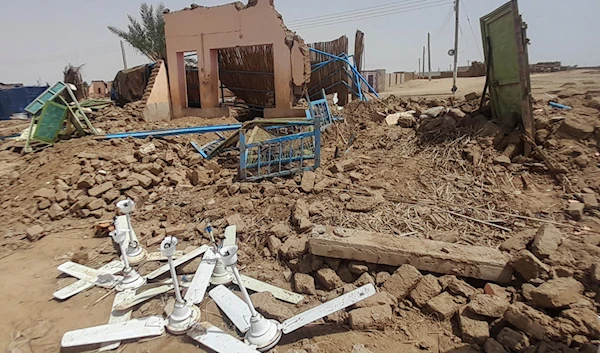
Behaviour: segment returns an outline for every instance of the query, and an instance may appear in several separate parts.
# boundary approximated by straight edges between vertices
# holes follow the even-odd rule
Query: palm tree
[[[143,2],[140,7],[141,24],[137,19],[128,14],[129,23],[126,30],[122,30],[112,26],[107,26],[110,31],[130,44],[135,49],[145,55],[150,59],[154,61],[166,59],[166,49],[163,14],[166,8],[161,2],[156,8]]]

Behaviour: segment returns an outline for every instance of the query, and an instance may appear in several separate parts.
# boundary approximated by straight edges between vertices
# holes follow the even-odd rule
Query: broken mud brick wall
[[[310,81],[310,68],[309,49],[301,38],[287,29],[282,20],[281,16],[274,8],[270,0],[256,0],[245,6],[240,2],[212,7],[201,7],[165,14],[165,28],[169,66],[170,88],[174,117],[189,115],[204,117],[215,117],[229,114],[228,108],[219,108],[219,79],[236,95],[257,105],[267,107],[264,112],[265,117],[281,117],[304,116],[304,110],[292,109],[294,87],[302,87]],[[196,51],[198,55],[198,68],[201,109],[190,108],[186,100],[184,53]],[[219,70],[223,71],[220,78]]]
[[[138,101],[142,99],[151,75],[152,69],[154,64],[145,64],[128,69],[119,71],[113,81],[113,86],[115,98],[111,92],[111,96],[118,106],[122,107],[126,104]]]
[[[144,121],[148,122],[155,121],[171,120],[171,107],[169,89],[166,66],[163,61],[158,61],[154,66],[152,71],[142,99],[144,101],[143,116]]]

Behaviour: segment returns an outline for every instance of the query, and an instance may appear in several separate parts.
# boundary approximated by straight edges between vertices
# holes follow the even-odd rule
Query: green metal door
[[[489,86],[493,117],[506,127],[514,127],[521,121],[523,105],[522,98],[530,92],[522,92],[520,84],[519,55],[515,30],[515,17],[512,10],[512,4],[509,2],[480,19],[486,60],[486,64],[490,66]],[[523,79],[529,80],[529,77]]]

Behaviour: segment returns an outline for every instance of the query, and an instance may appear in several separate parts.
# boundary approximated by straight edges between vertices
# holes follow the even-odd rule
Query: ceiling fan
[[[176,249],[177,239],[173,237],[167,237],[161,244],[161,251],[167,258],[176,297],[175,307],[166,319],[160,316],[154,316],[71,331],[64,334],[61,343],[61,347],[68,347],[115,342],[153,336],[159,336],[165,333],[165,328],[172,334],[186,334],[194,340],[219,353],[229,353],[233,352],[248,353],[259,351],[263,352],[272,348],[278,343],[282,336],[326,316],[350,306],[376,293],[373,285],[369,284],[291,318],[281,323],[266,319],[256,311],[237,268],[237,246],[233,245],[225,246],[212,252],[208,260],[213,262],[220,261],[231,271],[244,297],[243,301],[222,285],[215,287],[210,294],[213,299],[220,293],[231,301],[232,305],[219,306],[228,316],[236,318],[237,324],[244,327],[246,334],[243,342],[237,338],[227,334],[218,328],[207,323],[197,323],[197,308],[194,304],[195,295],[189,300],[182,298],[172,256]],[[242,320],[246,320],[246,326],[242,325]],[[247,304],[245,308],[240,303]]]
[[[222,285],[215,288],[209,294],[230,319],[234,322],[246,323],[247,325],[236,325],[241,332],[245,332],[245,343],[261,352],[265,352],[275,347],[280,340],[283,334],[288,334],[310,323],[350,306],[375,294],[376,290],[372,284],[368,284],[344,295],[297,315],[280,323],[274,320],[267,319],[256,311],[239,272],[237,268],[237,245],[223,247],[219,251],[219,256],[222,262],[231,270],[242,293],[244,299],[243,301]],[[219,353],[230,353],[234,347],[230,347],[220,344],[216,337],[223,335],[213,332],[211,328],[204,325],[196,325],[186,335],[205,346]],[[229,305],[222,305],[228,301]],[[243,308],[244,301],[247,307]]]

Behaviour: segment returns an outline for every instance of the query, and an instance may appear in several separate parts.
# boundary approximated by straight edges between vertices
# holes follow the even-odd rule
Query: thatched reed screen
[[[349,84],[352,82],[345,69],[345,63],[341,61],[334,61],[312,72],[311,76],[311,80],[308,86],[308,91],[311,99],[317,99],[321,98],[320,90],[325,89],[327,95],[338,91],[339,100],[339,104],[343,105],[347,103],[348,89],[344,83]],[[338,56],[343,53],[348,54],[348,39],[345,35],[335,40],[328,42],[321,42],[309,44],[309,47]],[[331,58],[325,55],[311,51],[310,56],[311,65],[313,65],[330,60]]]
[[[252,107],[265,108],[275,107],[274,63],[272,45],[260,45],[258,46],[248,46],[223,49],[219,50],[219,76],[221,83],[239,98]]]

